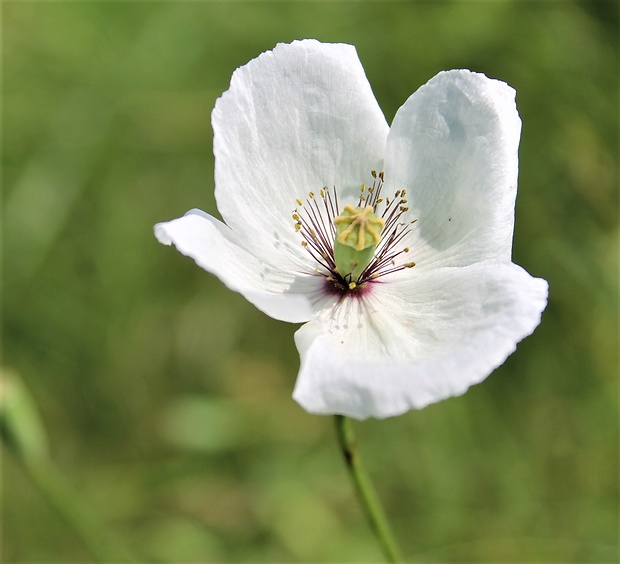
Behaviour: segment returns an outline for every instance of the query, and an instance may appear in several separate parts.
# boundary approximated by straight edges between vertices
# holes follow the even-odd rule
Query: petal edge
[[[169,245],[174,244],[179,252],[193,259],[200,267],[217,276],[228,288],[241,294],[256,307],[271,317],[283,321],[296,323],[306,321],[312,317],[313,311],[310,295],[314,292],[315,281],[309,277],[301,275],[297,276],[282,271],[257,258],[238,244],[231,229],[218,220],[199,210],[192,210],[182,217],[155,225],[154,230],[156,238],[163,244]]]

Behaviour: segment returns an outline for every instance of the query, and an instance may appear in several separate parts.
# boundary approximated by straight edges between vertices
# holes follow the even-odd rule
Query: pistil
[[[350,279],[352,283],[356,284],[360,276],[372,260],[377,246],[381,241],[381,231],[385,224],[385,220],[376,215],[372,206],[368,205],[363,208],[347,204],[342,214],[334,218],[333,222],[336,227],[336,235],[333,248],[336,266],[341,276],[346,279]]]

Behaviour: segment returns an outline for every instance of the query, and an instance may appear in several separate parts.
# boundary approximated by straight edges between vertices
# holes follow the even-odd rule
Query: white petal
[[[518,148],[521,126],[515,103],[515,91],[504,83],[464,69],[440,73],[412,95],[396,114],[387,142],[385,159],[386,193],[404,187],[408,188],[410,217],[418,220],[408,241],[420,270],[433,266],[462,266],[486,259],[510,261],[513,230],[518,167]]]
[[[287,272],[283,272],[262,260],[258,259],[239,245],[232,230],[218,220],[199,210],[193,210],[183,217],[155,225],[155,235],[160,242],[167,245],[174,244],[181,253],[194,259],[199,266],[215,275],[231,289],[242,294],[245,298],[266,314],[276,319],[291,322],[304,322],[312,317],[312,299],[317,290],[317,277],[302,275],[295,276]]]
[[[534,278],[515,264],[484,261],[468,267],[439,269],[410,278],[408,282],[378,284],[362,299],[348,298],[328,317],[307,323],[294,335],[302,360],[294,397],[308,412],[323,414],[343,414],[359,419],[371,417],[382,418],[397,415],[413,408],[420,409],[431,403],[464,393],[470,386],[483,380],[514,351],[518,342],[531,333],[538,324],[547,299],[547,281]]]
[[[217,102],[212,115],[214,138],[216,198],[219,212],[243,243],[259,257],[273,233],[294,243],[289,250],[307,263],[307,254],[301,247],[291,216],[297,198],[305,200],[311,191],[318,193],[323,186],[337,187],[339,196],[346,198],[347,192],[359,191],[359,186],[370,179],[370,170],[381,168],[388,126],[372,92],[354,47],[341,44],[323,44],[312,39],[277,46],[234,72],[229,89]]]

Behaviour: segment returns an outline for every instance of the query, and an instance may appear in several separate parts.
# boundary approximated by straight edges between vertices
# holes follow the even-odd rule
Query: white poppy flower
[[[287,322],[306,322],[294,336],[302,360],[293,398],[311,413],[345,415],[359,419],[391,417],[461,393],[484,379],[514,351],[517,343],[534,330],[546,305],[548,285],[511,262],[511,255],[521,122],[515,106],[515,91],[504,83],[466,70],[443,71],[414,93],[398,111],[390,128],[376,101],[353,46],[306,40],[277,46],[234,72],[229,89],[218,99],[213,114],[216,201],[225,224],[198,209],[154,228],[159,242],[172,244],[268,315]]]

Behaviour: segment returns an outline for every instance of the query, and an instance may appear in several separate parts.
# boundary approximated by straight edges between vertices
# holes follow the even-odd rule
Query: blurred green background
[[[550,283],[550,302],[539,328],[493,376],[464,395],[400,417],[355,424],[365,459],[410,562],[615,562],[618,558],[618,292],[618,67],[616,2],[331,2],[3,2],[4,286],[4,363],[30,390],[45,425],[54,462],[80,500],[128,545],[140,562],[285,562],[374,561],[382,559],[359,509],[335,443],[332,418],[308,415],[290,398],[299,362],[291,336],[297,327],[271,320],[174,250],[157,244],[151,226],[198,206],[214,214],[211,109],[236,68],[278,43],[306,37],[354,44],[388,122],[411,93],[442,69],[467,67],[515,86],[523,124],[514,261]],[[10,449],[3,448],[3,557],[6,562],[89,562],[92,558],[80,539],[42,496]]]

